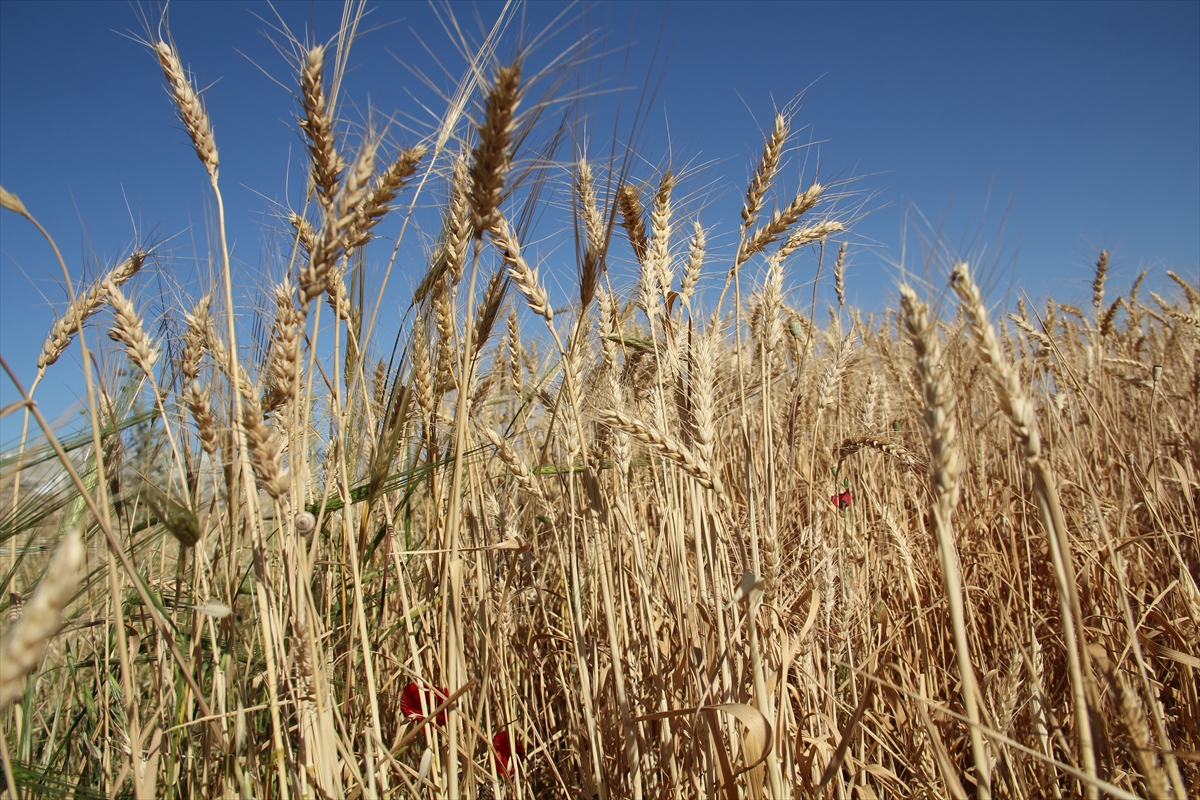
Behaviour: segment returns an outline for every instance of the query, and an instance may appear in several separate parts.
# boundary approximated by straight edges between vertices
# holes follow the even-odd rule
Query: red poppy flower
[[[514,749],[508,731],[501,731],[495,734],[492,742],[496,756],[497,767],[500,774],[506,776],[511,774],[514,755]],[[519,737],[515,737],[515,757],[524,759],[526,751],[524,746]]]
[[[851,503],[851,494],[849,490],[846,490],[831,497],[831,502],[840,509],[845,509],[849,507]]]
[[[408,719],[416,719],[423,718],[426,712],[431,712],[448,698],[448,690],[442,687],[429,687],[424,685],[420,686],[414,682],[410,682],[404,688],[401,695],[400,704],[401,713]],[[434,720],[435,724],[439,726],[444,726],[446,721],[446,711],[441,711]],[[422,712],[422,699],[426,710]]]

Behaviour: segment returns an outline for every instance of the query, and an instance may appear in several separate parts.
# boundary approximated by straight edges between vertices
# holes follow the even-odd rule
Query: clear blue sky
[[[640,3],[571,6],[551,41],[531,59],[542,63],[587,31],[608,37],[584,68],[585,84],[626,90],[587,107],[599,116],[587,128],[593,159],[603,162],[612,136],[611,100],[622,98],[622,137],[647,81],[658,87],[637,144],[649,162],[634,168],[634,177],[650,177],[657,166],[713,165],[684,184],[686,211],[700,210],[716,249],[731,250],[741,195],[775,108],[804,92],[800,138],[821,143],[807,151],[809,171],[819,162],[824,179],[850,179],[845,206],[868,210],[853,236],[847,289],[853,302],[879,309],[892,298],[903,244],[909,268],[922,269],[920,239],[936,232],[953,247],[970,251],[977,238],[999,262],[989,281],[995,298],[1019,291],[1085,305],[1096,247],[1114,250],[1113,297],[1144,267],[1154,288],[1167,268],[1196,279],[1200,262],[1200,3]],[[164,260],[134,283],[133,295],[145,301],[206,282],[211,206],[204,173],[174,115],[155,61],[145,48],[121,34],[144,32],[136,9],[127,2],[24,2],[0,1],[0,184],[16,193],[57,239],[75,276],[93,276],[137,242],[163,241]],[[196,3],[172,0],[170,25],[183,59],[203,86],[221,157],[221,175],[240,278],[247,286],[279,277],[270,234],[277,203],[300,202],[303,154],[295,129],[294,73],[266,36],[276,17],[267,3],[253,0]],[[414,143],[431,121],[417,102],[437,103],[400,60],[451,86],[433,56],[457,78],[465,65],[428,4],[377,3],[352,54],[345,114],[359,122],[370,105],[376,120],[393,117],[393,140]],[[27,383],[34,376],[36,354],[65,296],[52,255],[26,221],[0,214],[0,350]],[[341,4],[279,2],[275,7],[301,39],[333,35]],[[52,414],[68,408],[77,389],[78,349],[74,346],[38,392]],[[499,3],[453,6],[468,36],[497,17]],[[539,32],[567,6],[534,2],[525,9],[524,29]],[[575,281],[566,254],[544,253],[549,282],[568,286]],[[392,284],[399,307],[416,278],[408,268]],[[0,425],[0,441],[12,441],[12,416]],[[785,176],[793,190],[801,176],[795,161]],[[4,380],[0,403],[16,399]],[[812,275],[793,274],[797,288]]]

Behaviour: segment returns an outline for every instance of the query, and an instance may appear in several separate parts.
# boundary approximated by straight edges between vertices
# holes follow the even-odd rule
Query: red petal
[[[497,767],[500,774],[506,776],[511,774],[513,756],[510,736],[507,731],[499,731],[493,738],[493,745],[496,756]],[[516,753],[518,758],[523,758],[525,754],[525,749],[519,737],[516,741]]]
[[[448,691],[442,687],[435,687],[431,690],[429,686],[419,686],[415,682],[411,682],[403,688],[400,703],[401,714],[408,719],[424,718],[425,713],[422,709],[422,699],[427,711],[432,711],[448,698]],[[440,726],[444,726],[446,721],[446,711],[442,711],[435,717],[434,723]]]
[[[401,713],[405,717],[410,719],[423,716],[421,709],[420,698],[420,690],[418,686],[415,682],[410,682],[404,688],[401,695],[400,704]]]

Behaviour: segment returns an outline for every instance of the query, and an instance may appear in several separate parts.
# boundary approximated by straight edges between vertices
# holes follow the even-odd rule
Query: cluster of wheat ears
[[[215,286],[152,323],[138,306],[137,274],[157,253],[137,251],[90,284],[62,273],[70,301],[47,337],[35,380],[3,414],[24,414],[29,433],[3,460],[1,704],[4,778],[19,796],[586,798],[1184,797],[1200,788],[1200,590],[1200,291],[1176,274],[1177,300],[1138,297],[1140,281],[1110,302],[1104,253],[1099,254],[1090,311],[1054,302],[1004,315],[990,311],[967,264],[952,265],[946,285],[900,286],[898,310],[867,316],[845,305],[846,225],[819,181],[783,192],[792,116],[778,113],[747,187],[733,256],[712,256],[699,218],[682,214],[671,170],[638,179],[575,154],[566,163],[523,152],[544,101],[522,110],[529,85],[519,60],[497,66],[485,49],[429,141],[389,152],[382,132],[343,124],[335,100],[349,36],[334,49],[296,44],[300,130],[309,153],[307,201],[281,219],[281,282],[246,301],[231,275],[216,140],[205,108],[171,40],[148,42],[211,185],[216,221]],[[429,252],[408,308],[394,341],[379,332],[387,285],[363,287],[376,222],[439,196]],[[74,341],[85,373],[90,427],[61,441],[39,411],[33,390]],[[559,175],[564,246],[539,268],[525,240],[544,177]],[[817,281],[830,268],[838,302],[827,314],[788,300],[792,274]],[[551,269],[559,286],[574,272],[578,294],[556,309],[545,284]],[[615,263],[634,265],[636,287],[614,287]],[[37,222],[15,194],[3,192],[3,208]]]

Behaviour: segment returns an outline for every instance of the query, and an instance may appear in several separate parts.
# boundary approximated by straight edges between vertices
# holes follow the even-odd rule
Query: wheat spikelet
[[[73,527],[65,535],[32,597],[25,605],[19,618],[13,623],[0,642],[0,711],[4,711],[22,695],[25,678],[35,670],[45,651],[48,641],[57,634],[62,624],[62,614],[74,595],[78,584],[78,574],[84,560],[85,549],[80,532]]]
[[[294,396],[300,378],[301,338],[299,328],[302,318],[293,305],[294,287],[288,283],[275,286],[276,313],[272,331],[272,341],[267,369],[266,384],[262,402],[264,411],[268,413],[289,402]]]
[[[854,350],[855,332],[851,331],[840,343],[837,350],[828,365],[819,385],[817,399],[817,408],[818,412],[822,411],[831,404]]]
[[[327,106],[324,91],[325,48],[319,44],[309,49],[305,55],[301,71],[301,93],[300,100],[304,115],[298,119],[298,126],[306,136],[311,162],[311,178],[322,205],[327,209],[332,206],[340,176],[345,164],[337,150],[332,113]]]
[[[159,353],[151,344],[150,338],[146,333],[140,317],[134,304],[128,300],[115,283],[111,281],[105,284],[104,289],[114,313],[114,327],[108,332],[111,339],[124,345],[128,356],[142,371],[149,378],[153,378],[153,367],[157,360]]]
[[[490,230],[495,245],[508,267],[508,274],[524,297],[530,309],[550,323],[553,318],[553,310],[549,303],[548,295],[539,282],[537,270],[530,267],[521,254],[520,247],[506,218],[497,215],[494,224]]]
[[[273,499],[279,500],[287,494],[290,484],[287,472],[282,466],[282,443],[276,432],[264,422],[262,410],[255,397],[246,397],[243,406],[243,423],[250,452],[251,464],[263,487]]]
[[[1123,303],[1122,297],[1118,296],[1106,310],[1100,314],[1097,324],[1098,333],[1103,337],[1112,332],[1116,315]]]
[[[642,220],[643,208],[638,190],[630,184],[625,184],[620,187],[617,194],[617,203],[621,218],[636,259],[640,264],[645,261],[648,245],[648,241],[643,219]]]
[[[316,232],[311,223],[297,213],[293,212],[288,215],[288,222],[296,232],[297,239],[306,257],[310,259],[316,243]]]
[[[191,312],[185,315],[187,325],[183,337],[184,344],[180,359],[180,368],[185,384],[189,384],[197,379],[206,350],[205,333],[210,323],[209,312],[210,297],[206,296],[194,305]]]
[[[706,253],[706,233],[698,220],[693,222],[693,235],[690,242],[688,259],[684,271],[679,292],[682,301],[688,308],[692,307],[690,301],[698,283]]]
[[[377,139],[368,135],[364,139],[354,163],[347,172],[339,190],[326,214],[322,228],[313,243],[309,261],[300,271],[300,305],[305,308],[312,299],[330,288],[330,273],[345,251],[347,234],[356,222],[359,208],[367,196],[373,171],[378,143]],[[335,302],[340,287],[334,284]],[[339,301],[335,308],[341,316],[341,305]]]
[[[523,375],[522,362],[523,346],[521,342],[518,318],[516,310],[511,309],[507,319],[508,347],[508,372],[512,390],[519,399],[523,390]]]
[[[207,391],[202,388],[198,381],[191,381],[185,390],[183,398],[196,424],[202,449],[211,456],[216,453],[218,443],[216,419],[212,411]]]
[[[212,181],[217,181],[219,162],[215,140],[209,118],[182,65],[174,45],[160,40],[155,46],[155,51],[162,69],[171,89],[179,115],[192,141],[198,156],[205,167]]]
[[[605,224],[599,211],[590,166],[585,159],[580,159],[577,166],[576,187],[579,216],[583,222],[585,238],[584,251],[580,274],[580,305],[586,309],[594,296],[600,272],[601,261],[605,248]]]
[[[844,307],[845,301],[845,285],[844,281],[845,259],[847,245],[844,241],[839,248],[835,265],[835,292],[838,300],[839,308]]]
[[[483,432],[496,449],[497,455],[513,475],[518,484],[525,492],[542,503],[548,505],[547,499],[540,485],[533,474],[525,464],[517,455],[508,443],[501,438],[493,429],[487,426],[483,426]]]
[[[830,235],[845,230],[844,223],[832,220],[827,220],[797,229],[791,234],[780,247],[779,254],[786,258],[800,248],[806,245],[824,241]],[[844,252],[840,252],[839,257],[844,256]],[[835,270],[835,289],[837,273],[838,274]]]
[[[1186,323],[1200,330],[1200,316],[1172,310],[1167,312],[1170,317]]]
[[[511,164],[510,144],[515,112],[519,102],[520,65],[516,63],[497,70],[493,87],[488,96],[483,120],[478,129],[479,140],[474,151],[470,172],[469,198],[474,228],[478,236],[495,225],[506,174]]]
[[[1125,726],[1125,730],[1131,741],[1130,749],[1137,763],[1144,782],[1149,791],[1149,795],[1157,800],[1166,800],[1170,795],[1170,783],[1159,762],[1147,722],[1149,716],[1144,709],[1140,701],[1130,688],[1124,676],[1101,645],[1096,644],[1088,648],[1093,661],[1099,668],[1107,682],[1111,695],[1110,699]]]
[[[434,408],[434,381],[436,373],[430,359],[428,338],[426,334],[426,323],[422,322],[414,327],[413,346],[413,378],[415,385],[415,392],[418,404],[423,416],[427,421],[432,419]]]
[[[347,235],[346,251],[365,245],[370,239],[370,232],[391,209],[392,202],[409,177],[413,175],[427,150],[422,144],[402,151],[383,173],[378,177],[360,208],[353,225]]]
[[[470,209],[468,194],[470,177],[466,159],[459,157],[455,162],[452,173],[451,194],[444,247],[445,267],[451,278],[452,283],[457,284],[462,278],[465,264],[467,247],[472,235]]]
[[[651,213],[651,228],[652,236],[647,253],[647,269],[651,271],[657,281],[659,295],[665,298],[671,290],[674,279],[670,254],[671,218],[671,195],[675,181],[672,171],[668,170],[662,176]]]
[[[1191,309],[1196,310],[1200,305],[1200,291],[1199,291],[1173,271],[1168,270],[1166,275],[1184,291]]]
[[[718,475],[706,464],[702,462],[689,450],[673,439],[640,421],[622,412],[614,410],[600,411],[599,419],[602,423],[621,430],[649,446],[661,455],[679,466],[705,488],[713,489],[720,495],[724,495],[724,487]]]
[[[782,113],[776,113],[771,134],[765,141],[762,156],[747,190],[746,200],[742,208],[743,229],[748,229],[754,222],[762,209],[766,193],[773,180],[782,156],[783,149],[790,129],[790,122]]]
[[[69,345],[73,337],[87,320],[103,307],[105,299],[105,286],[110,284],[119,287],[140,269],[146,259],[146,252],[136,251],[105,276],[83,292],[79,293],[67,308],[62,317],[55,321],[39,355],[37,363],[39,370],[43,370],[57,361]]]
[[[898,461],[902,464],[909,467],[917,466],[917,459],[913,454],[901,445],[871,436],[846,438],[833,450],[839,459],[838,468],[840,472],[841,462],[850,456],[864,449],[874,449]]]
[[[436,367],[437,383],[440,387],[448,386],[451,380],[455,358],[456,325],[451,300],[451,289],[444,277],[435,284],[432,297],[435,323],[438,339],[437,363]]]
[[[0,208],[3,208],[26,217],[30,216],[19,197],[0,186]]]
[[[776,211],[771,220],[757,229],[744,241],[735,259],[734,270],[755,254],[761,252],[798,221],[801,216],[817,204],[826,189],[815,181],[807,189],[802,191],[784,208]]]
[[[1105,285],[1108,268],[1109,255],[1106,250],[1101,250],[1098,257],[1095,267],[1095,273],[1092,285],[1092,290],[1093,294],[1092,299],[1094,307],[1098,315],[1103,304]]]

